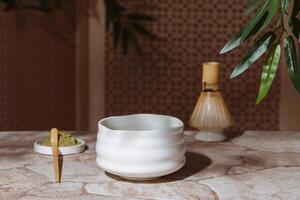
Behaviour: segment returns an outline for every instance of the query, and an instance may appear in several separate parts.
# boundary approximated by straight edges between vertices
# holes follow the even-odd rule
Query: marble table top
[[[49,200],[86,200],[99,200],[103,199],[108,200],[142,200],[146,199],[159,200],[213,200],[217,199],[232,200],[270,200],[293,200],[300,199],[300,133],[292,132],[284,132],[246,131],[244,134],[227,142],[213,143],[198,142],[194,140],[192,132],[186,132],[187,162],[184,168],[175,173],[156,180],[144,182],[130,182],[104,172],[95,162],[95,149],[96,133],[78,134],[78,137],[86,141],[88,148],[84,153],[63,157],[62,183],[53,183],[53,172],[52,157],[38,154],[33,152],[33,142],[48,133],[42,132],[0,132],[0,200]]]

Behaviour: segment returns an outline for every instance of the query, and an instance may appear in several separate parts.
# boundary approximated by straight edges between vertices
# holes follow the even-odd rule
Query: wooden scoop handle
[[[56,128],[52,128],[51,131],[51,141],[53,157],[54,170],[55,178],[55,182],[59,183],[60,181],[60,179],[59,174],[60,176],[59,170],[59,166],[58,149],[58,130]]]

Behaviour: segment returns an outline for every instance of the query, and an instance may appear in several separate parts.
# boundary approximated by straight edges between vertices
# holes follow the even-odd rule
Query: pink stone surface
[[[253,200],[284,199],[295,200],[300,198],[300,154],[299,150],[300,142],[299,133],[293,132],[273,132],[247,131],[242,135],[227,142],[215,143],[205,143],[194,140],[192,132],[186,132],[187,163],[180,171],[153,181],[139,182],[126,181],[116,176],[107,173],[97,166],[95,158],[96,133],[80,134],[75,134],[80,138],[86,141],[88,148],[84,153],[63,157],[62,182],[58,184],[53,182],[53,166],[51,157],[38,154],[33,152],[33,142],[47,134],[43,132],[0,132],[0,199],[11,200],[19,199],[24,200],[90,200],[114,199],[121,200],[143,200],[147,199],[156,200],[166,199],[171,200],[213,200],[217,199],[230,200],[249,199]]]

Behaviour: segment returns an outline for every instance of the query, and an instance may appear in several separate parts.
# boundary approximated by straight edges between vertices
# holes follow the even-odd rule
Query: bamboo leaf
[[[252,1],[246,10],[245,9],[244,15],[248,16],[259,6],[260,2],[260,0],[252,0]]]
[[[1,3],[8,4],[10,3],[10,0],[0,0]]]
[[[258,33],[265,29],[268,24],[269,26],[269,24],[277,12],[278,8],[279,8],[280,4],[279,0],[271,0],[270,7],[267,18],[266,19],[263,24],[258,31]]]
[[[155,21],[155,18],[153,16],[145,14],[135,13],[131,13],[129,14],[128,15],[128,19],[138,21]]]
[[[269,32],[264,35],[255,43],[250,51],[235,68],[231,74],[230,77],[230,79],[234,78],[238,76],[244,72],[246,70],[263,55],[269,47],[273,42],[276,37],[276,34],[273,32]]]
[[[112,25],[113,27],[113,23],[116,22],[121,21],[122,16],[123,14],[126,10],[126,8],[118,3],[116,0],[105,0],[105,4],[106,18],[106,29],[107,31],[110,30],[110,26]]]
[[[143,51],[140,45],[140,43],[137,36],[135,31],[133,29],[129,28],[128,31],[128,39],[129,41],[135,49],[138,54],[141,55],[143,54]]]
[[[127,55],[129,48],[129,46],[132,46],[140,56],[141,55],[143,54],[143,51],[140,45],[140,43],[136,34],[134,30],[130,27],[125,26],[122,31],[122,42],[123,54],[126,55]]]
[[[1,2],[5,4],[3,11],[4,10],[5,11],[9,11],[15,9],[16,9],[16,2],[11,0],[1,0]]]
[[[54,0],[54,3],[57,8],[62,8],[63,6],[63,0]]]
[[[38,6],[36,6],[40,8],[40,9],[45,11],[46,12],[50,12],[51,10],[51,9],[48,2],[45,0],[38,0]]]
[[[289,27],[290,25],[291,30],[295,36],[298,40],[300,43],[300,20],[296,18],[291,18],[289,22]]]
[[[292,18],[296,18],[298,14],[300,11],[300,1],[298,0],[294,0],[293,8],[291,16]]]
[[[26,5],[22,6],[22,9],[34,10],[44,12],[48,13],[46,12],[51,12],[51,9],[50,8],[40,7],[42,6],[30,5]]]
[[[233,38],[224,46],[220,52],[220,54],[223,54],[228,52],[234,49],[240,45],[243,42],[241,38],[242,34],[244,29],[242,29],[236,34],[235,34]],[[256,25],[254,28],[245,40],[249,39],[250,38],[254,35],[255,35],[258,29],[260,29],[260,28],[266,19],[268,15],[268,13],[265,13],[264,15]]]
[[[292,36],[287,36],[284,41],[284,47],[285,51],[286,63],[288,68],[288,72],[291,80],[296,90],[300,93],[300,75],[299,66],[297,61],[296,50],[295,44]]]
[[[258,23],[267,11],[268,7],[269,7],[272,0],[265,0],[262,6],[258,11],[257,13],[250,21],[244,29],[242,33],[241,40],[243,41],[247,38],[254,28]]]
[[[240,45],[241,43],[241,37],[243,30],[243,29],[241,30],[233,36],[233,39],[232,37],[228,43],[227,41],[227,44],[221,49],[220,54],[223,54],[228,52],[234,49]]]
[[[119,44],[121,32],[122,32],[122,24],[118,21],[112,23],[113,25],[113,40],[114,48],[117,48]]]
[[[148,39],[155,40],[158,38],[157,36],[145,27],[140,24],[136,23],[133,23],[132,25],[135,31],[139,34],[148,38]]]
[[[127,55],[129,46],[128,32],[128,28],[126,27],[124,27],[122,31],[122,44],[123,54],[126,55]]]
[[[284,14],[288,7],[289,1],[290,0],[281,0],[281,8],[282,14]]]
[[[266,62],[265,63],[263,67],[263,71],[262,71],[260,87],[258,96],[256,100],[256,104],[259,104],[266,96],[271,87],[271,86],[276,75],[277,69],[279,64],[281,52],[281,48],[280,44],[277,44],[272,47],[267,56]]]
[[[294,0],[293,8],[289,21],[289,25],[291,29],[291,30],[295,36],[298,40],[300,43],[300,22],[298,18],[297,17],[297,16],[300,11],[300,1],[298,0]]]

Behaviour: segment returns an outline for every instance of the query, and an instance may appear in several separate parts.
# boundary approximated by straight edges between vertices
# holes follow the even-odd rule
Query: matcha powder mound
[[[59,131],[58,134],[59,146],[62,147],[67,146],[71,146],[79,144],[79,141],[74,137],[70,134],[62,132]],[[39,144],[42,145],[47,146],[51,146],[51,135],[48,136],[40,141]]]

